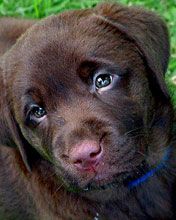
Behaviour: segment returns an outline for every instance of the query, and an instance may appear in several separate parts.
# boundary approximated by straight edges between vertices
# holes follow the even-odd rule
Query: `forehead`
[[[117,64],[121,68],[126,65],[130,65],[130,62],[134,64],[134,60],[136,59],[136,55],[133,43],[129,42],[124,35],[122,35],[119,31],[104,23],[96,17],[92,16],[93,15],[79,16],[75,11],[75,14],[71,13],[67,13],[60,16],[53,16],[35,25],[21,41],[20,55],[21,65],[21,74],[25,75],[25,80],[30,86],[35,85],[35,86],[42,85],[46,88],[50,85],[49,90],[56,85],[60,84],[63,88],[63,83],[67,84],[74,80],[80,65],[87,60],[94,59],[105,60]],[[74,86],[72,82],[70,86]],[[28,84],[25,88],[29,86]]]
[[[71,63],[73,65],[77,61],[79,62],[89,57],[99,57],[108,59],[112,59],[113,55],[117,54],[122,56],[121,51],[125,52],[127,40],[117,29],[111,27],[104,23],[96,17],[92,15],[90,15],[79,17],[76,13],[68,13],[58,16],[54,16],[43,21],[34,26],[28,34],[24,40],[23,44],[22,55],[23,62],[31,66],[42,64],[47,67],[48,64],[55,64],[65,68]]]

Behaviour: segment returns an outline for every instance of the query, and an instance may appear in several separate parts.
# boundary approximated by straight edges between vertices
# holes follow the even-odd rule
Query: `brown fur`
[[[166,71],[169,57],[169,43],[167,29],[163,21],[153,13],[137,8],[105,3],[91,9],[65,12],[59,15],[49,17],[39,22],[14,19],[0,19],[0,55],[0,146],[0,219],[51,220],[89,220],[97,219],[101,220],[134,219],[175,219],[175,199],[174,188],[175,178],[174,174],[175,170],[174,160],[175,150],[172,133],[173,127],[173,110],[164,80],[164,75]],[[74,146],[85,140],[93,140],[103,145],[103,156],[100,164],[93,173],[78,171],[70,160],[70,155]],[[165,150],[169,145],[173,148],[166,168],[132,190],[127,189],[126,181],[138,178],[147,172],[147,166],[151,169],[161,162]],[[113,88],[105,92],[99,93],[93,89],[92,78],[96,72],[104,70],[119,75],[119,80]],[[37,126],[26,120],[26,108],[32,101],[46,108],[47,118]],[[101,174],[107,177],[101,180]],[[96,175],[100,180],[95,181]],[[143,162],[146,166],[142,167]],[[111,184],[115,181],[116,185]]]

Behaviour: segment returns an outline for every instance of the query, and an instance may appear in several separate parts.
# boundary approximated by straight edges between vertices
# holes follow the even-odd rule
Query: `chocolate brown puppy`
[[[175,219],[175,150],[173,128],[173,109],[164,79],[169,57],[169,42],[167,29],[163,21],[156,14],[134,7],[127,7],[116,4],[105,3],[99,5],[92,9],[65,12],[59,15],[49,17],[40,21],[28,21],[9,19],[1,19],[0,42],[0,117],[0,219],[51,220],[90,220],[97,219],[101,220],[150,219]]]

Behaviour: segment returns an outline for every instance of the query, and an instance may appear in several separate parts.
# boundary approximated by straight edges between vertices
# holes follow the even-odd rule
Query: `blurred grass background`
[[[0,0],[0,16],[13,16],[17,17],[36,18],[40,18],[44,17],[61,12],[65,10],[72,9],[78,9],[83,8],[92,7],[103,0]],[[175,107],[176,105],[176,0],[113,0],[114,2],[118,2],[123,3],[129,5],[136,5],[145,7],[151,10],[155,11],[163,17],[167,23],[169,28],[171,40],[171,57],[168,70],[166,75],[166,79]]]

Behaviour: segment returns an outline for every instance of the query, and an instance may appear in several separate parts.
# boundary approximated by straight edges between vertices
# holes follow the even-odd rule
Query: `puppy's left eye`
[[[31,113],[31,117],[32,116],[39,119],[40,118],[44,117],[46,114],[46,113],[45,109],[41,107],[36,105],[37,106],[33,106],[30,112]]]
[[[34,104],[32,105],[31,105],[27,115],[27,122],[30,123],[34,124],[35,125],[39,123],[45,118],[46,114],[46,110],[42,107],[38,106],[40,105]]]

